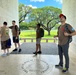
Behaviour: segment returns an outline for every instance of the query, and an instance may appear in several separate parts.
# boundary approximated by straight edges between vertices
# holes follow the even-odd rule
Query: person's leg
[[[4,49],[4,53],[2,55],[2,57],[8,56],[6,54],[6,49]]]
[[[7,53],[9,53],[9,48],[7,48]]]
[[[4,49],[4,54],[6,54],[6,49]]]
[[[3,52],[2,56],[6,56],[6,41],[1,41],[1,48],[3,51]]]
[[[39,44],[39,51],[36,53],[41,54],[42,53],[41,48],[41,44]]]
[[[59,58],[60,60],[59,65],[63,66],[63,51],[61,46],[59,45],[58,44],[58,48]]]
[[[67,42],[67,44],[63,46],[63,50],[65,59],[65,68],[67,68],[68,70],[69,66],[69,53],[68,55],[69,44]]]
[[[41,44],[39,44],[39,51],[41,51]]]
[[[9,52],[9,48],[7,48],[7,55],[11,54]]]
[[[36,53],[40,54],[42,53],[41,50],[41,38],[39,38],[38,41],[39,47],[39,51]]]
[[[39,44],[36,44],[36,52],[38,52],[39,46]]]
[[[17,43],[14,43],[15,47],[16,50],[17,48]]]
[[[68,52],[69,44],[67,42],[67,44],[63,46],[63,50],[65,59],[65,68],[61,71],[65,73],[68,71],[69,65],[69,57]]]
[[[13,37],[13,41],[15,48],[13,51],[17,51],[17,48],[16,37]]]
[[[38,38],[37,40],[36,38],[36,51],[32,53],[35,54],[36,54],[36,56],[39,48]]]
[[[21,52],[20,43],[18,43],[19,51],[20,52]]]
[[[58,44],[58,48],[59,60],[60,60],[58,65],[55,65],[56,68],[63,68],[63,51],[61,46],[59,45]]]
[[[19,52],[21,52],[21,50],[19,40],[19,36],[16,40],[17,45],[18,43]]]

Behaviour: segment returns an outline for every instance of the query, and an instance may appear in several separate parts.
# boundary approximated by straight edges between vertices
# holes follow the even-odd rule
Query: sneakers
[[[61,65],[55,65],[56,68],[63,68],[63,66]]]
[[[61,65],[55,65],[56,68],[58,68],[62,69],[64,67]],[[61,71],[64,73],[68,72],[68,68],[65,68]]]
[[[15,49],[12,51],[17,51],[19,49]],[[18,52],[21,52],[21,50],[20,48]]]
[[[5,57],[7,56],[7,54],[3,54],[0,56]]]
[[[64,73],[68,72],[68,68],[65,68],[61,71]]]
[[[15,51],[17,51],[17,49],[12,50]]]
[[[11,55],[9,54],[11,53],[7,53],[7,56]]]
[[[21,52],[21,49],[19,49],[19,52]]]

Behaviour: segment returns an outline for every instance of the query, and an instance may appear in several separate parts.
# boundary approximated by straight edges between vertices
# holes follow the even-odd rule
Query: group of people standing
[[[12,39],[15,46],[15,49],[12,51],[17,51],[19,47],[19,52],[21,52],[21,50],[19,40],[19,28],[16,24],[16,21],[14,19],[12,22],[12,26],[9,26],[9,28],[7,22],[3,22],[3,26],[0,27],[0,31],[1,43],[1,48],[4,52],[5,53],[1,55],[4,56],[6,56],[10,54],[9,52],[9,48],[11,48],[11,41],[9,33],[9,29],[11,29],[12,33]],[[18,44],[18,48],[17,46]]]
[[[58,35],[54,36],[57,37],[58,37],[58,48],[59,58],[60,60],[58,65],[55,65],[56,68],[63,68],[63,70],[61,71],[64,72],[64,73],[68,71],[69,67],[69,53],[68,55],[69,49],[68,51],[69,47],[69,43],[73,40],[72,39],[71,37],[75,35],[76,35],[76,31],[74,29],[70,24],[66,23],[66,16],[62,14],[60,14],[59,17],[61,24],[58,28]],[[1,36],[0,34],[1,38],[1,49],[5,51],[4,52],[3,56],[9,55],[9,49],[11,46],[11,40],[9,34],[9,29],[13,30],[12,31],[12,33],[13,41],[15,45],[15,49],[12,51],[17,51],[19,47],[19,52],[21,52],[21,50],[19,40],[19,28],[16,24],[16,21],[13,20],[12,22],[12,26],[8,27],[7,24],[7,22],[4,22],[2,27],[1,28],[0,32]],[[40,45],[41,40],[44,35],[44,32],[42,32],[43,30],[39,27],[41,26],[38,22],[36,32],[36,51],[32,54],[38,55],[36,54],[41,54],[42,53],[41,48],[41,43]],[[65,67],[64,69],[63,66],[63,54],[65,58]],[[18,48],[17,46],[18,43]]]

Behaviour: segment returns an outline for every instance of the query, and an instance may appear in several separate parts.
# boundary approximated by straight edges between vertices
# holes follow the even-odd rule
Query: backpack
[[[42,28],[40,28],[40,36],[43,37],[44,37],[44,29]]]
[[[65,29],[67,33],[71,33],[68,28],[68,25],[70,24],[66,24]],[[71,43],[72,41],[72,36],[68,36],[68,42]]]
[[[20,27],[19,29],[19,36],[21,34]],[[17,25],[15,25],[15,29],[17,32]]]
[[[65,29],[65,30],[67,33],[71,33],[69,30],[68,25],[70,24],[66,24]],[[71,43],[72,41],[72,36],[68,36],[68,43]],[[61,25],[58,27],[58,31],[59,29]]]

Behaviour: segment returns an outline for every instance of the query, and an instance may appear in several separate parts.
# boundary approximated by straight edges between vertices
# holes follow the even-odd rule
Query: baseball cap
[[[60,18],[63,16],[66,20],[66,16],[64,14],[60,14],[59,17]]]

